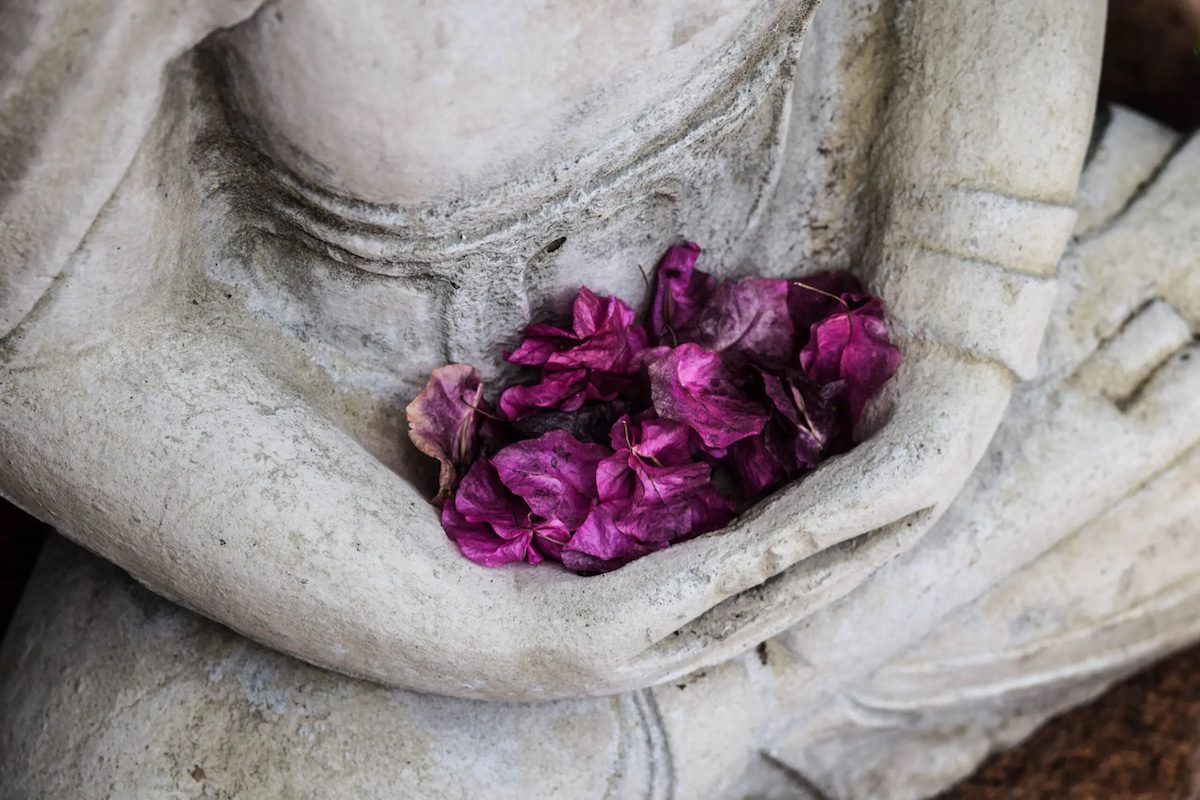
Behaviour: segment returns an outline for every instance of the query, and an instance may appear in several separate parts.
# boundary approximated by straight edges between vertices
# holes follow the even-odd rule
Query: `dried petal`
[[[843,271],[825,271],[790,281],[788,303],[798,348],[807,343],[811,327],[837,311],[846,308],[848,304],[844,295],[859,295],[863,291],[860,282],[850,273]]]
[[[789,310],[789,298],[792,288],[788,281],[780,279],[749,278],[744,280],[723,282],[717,289],[698,317],[696,341],[706,349],[723,354],[728,358],[746,359],[759,363],[785,364],[792,360],[797,350],[793,325]]]
[[[741,439],[761,433],[767,419],[765,409],[748,398],[734,385],[719,356],[687,342],[672,350],[670,354],[649,367],[651,390],[654,407],[659,417],[686,424],[696,432],[705,447],[715,450],[723,449]]]
[[[657,267],[653,302],[650,311],[650,334],[654,343],[668,343],[673,345],[686,339],[694,321],[712,293],[716,282],[709,274],[693,269],[702,250],[695,243],[689,242],[683,245],[669,248]]]
[[[584,368],[603,372],[626,373],[634,356],[647,347],[647,333],[636,321],[634,311],[619,298],[599,296],[583,286],[577,295],[573,305],[573,324],[571,332],[543,323],[531,324],[526,330],[526,339],[506,359],[513,363],[542,367],[548,370],[569,370]]]
[[[891,343],[883,316],[883,305],[877,298],[853,298],[848,309],[830,316],[813,326],[809,343],[800,351],[800,363],[809,377],[821,385],[840,380],[845,383],[848,424],[852,427],[857,424],[867,403],[900,367],[900,351]]]
[[[597,497],[596,480],[596,467],[601,460],[611,454],[611,450],[602,445],[582,443],[564,431],[552,431],[536,439],[519,442],[503,449],[491,460],[501,480],[510,491],[525,500],[532,512],[540,517],[561,521],[569,530],[579,527],[587,517]]]
[[[506,389],[499,397],[498,404],[500,410],[508,420],[518,420],[528,415],[547,409],[574,411],[582,406],[587,396],[588,384],[588,373],[584,368],[570,371],[549,373],[539,383],[526,386],[513,386]]]
[[[451,501],[442,508],[441,520],[448,537],[456,543],[463,555],[474,562],[491,568],[514,562],[527,560],[531,563],[537,563],[543,559],[532,546],[533,531],[523,531],[509,539],[500,538],[487,523],[471,523],[459,513]]]
[[[439,488],[432,502],[440,507],[454,489],[460,474],[474,459],[477,452],[477,437],[479,426],[479,410],[483,405],[483,382],[479,372],[473,366],[454,364],[434,369],[425,388],[406,408],[410,439],[420,451],[440,461]]]
[[[570,531],[561,521],[541,518],[534,514],[526,503],[507,489],[493,466],[484,459],[478,459],[470,468],[452,499],[443,509],[442,522],[448,536],[457,543],[467,557],[488,567],[521,560],[537,563],[547,556],[555,558],[570,538]]]
[[[610,443],[615,451],[629,450],[636,456],[655,464],[671,466],[687,463],[693,460],[690,445],[691,428],[681,423],[651,417],[634,424],[626,414],[614,424],[610,432]]]
[[[784,376],[762,374],[764,389],[774,413],[768,428],[767,441],[790,467],[801,469],[815,467],[824,456],[839,430],[835,402],[844,392],[844,385],[839,381],[820,387],[800,374],[790,373]]]
[[[721,527],[734,517],[734,504],[718,492],[711,484],[711,466],[701,463],[659,467],[643,462],[626,463],[626,471],[632,478],[632,497],[628,507],[615,521],[618,529],[644,543],[670,543]],[[598,484],[602,479],[599,473],[607,467],[607,461],[598,472]]]
[[[597,505],[561,553],[561,560],[564,566],[577,572],[594,573],[607,572],[656,550],[665,547],[665,543],[643,543],[619,530],[612,518],[611,510]]]
[[[746,496],[755,498],[768,489],[782,483],[795,475],[794,469],[777,455],[774,449],[769,447],[765,437],[755,436],[735,442],[728,450],[725,461],[734,471]]]
[[[530,526],[521,526],[521,520],[527,514],[519,500],[511,495],[500,481],[495,471],[485,459],[479,459],[472,465],[452,499],[442,509],[442,524],[447,534],[471,561],[489,566],[498,566],[516,561],[528,560],[530,564],[539,562],[542,558],[533,545],[534,529]]]

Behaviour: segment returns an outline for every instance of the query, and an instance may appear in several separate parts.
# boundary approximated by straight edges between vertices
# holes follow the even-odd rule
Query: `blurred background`
[[[1089,705],[1056,718],[1020,746],[991,758],[971,777],[942,797],[957,800],[1043,799],[1200,800],[1200,649],[1198,645],[1119,685]],[[1102,101],[1123,104],[1185,132],[1200,128],[1200,0],[1110,0],[1105,56],[1100,91]],[[50,529],[0,499],[0,633],[2,637],[42,543]]]

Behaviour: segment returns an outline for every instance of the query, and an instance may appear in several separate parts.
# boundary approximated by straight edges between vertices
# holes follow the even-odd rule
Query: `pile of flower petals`
[[[487,566],[552,560],[580,573],[602,573],[679,541],[725,526],[737,513],[768,492],[816,467],[824,457],[850,449],[853,431],[867,403],[899,367],[900,353],[890,342],[881,301],[868,295],[849,272],[825,272],[799,280],[752,278],[720,283],[695,267],[701,248],[691,243],[669,249],[659,264],[645,326],[625,302],[580,288],[569,328],[535,322],[506,360],[536,370],[536,379],[504,389],[493,406],[484,397],[484,383],[476,368],[457,364],[435,369],[427,386],[407,408],[411,439],[420,450],[440,462],[439,487],[433,502],[442,507],[442,527],[468,559]]]

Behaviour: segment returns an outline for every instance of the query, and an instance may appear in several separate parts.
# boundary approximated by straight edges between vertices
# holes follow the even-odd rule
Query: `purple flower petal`
[[[702,250],[695,243],[689,242],[684,245],[669,248],[657,267],[653,302],[650,311],[650,333],[654,344],[665,343],[673,345],[685,339],[695,319],[713,291],[716,281],[709,274],[693,269]]]
[[[728,450],[726,461],[736,474],[743,491],[748,497],[755,498],[768,489],[782,483],[795,475],[794,470],[778,456],[773,448],[769,447],[765,437],[755,436],[735,442]]]
[[[511,386],[500,395],[498,402],[499,409],[507,419],[516,420],[533,413],[548,409],[571,411],[579,409],[586,398],[588,386],[588,372],[584,369],[546,374],[541,382],[526,386]]]
[[[617,527],[642,542],[670,543],[721,527],[733,518],[735,509],[732,502],[721,495],[711,484],[711,468],[708,464],[696,463],[670,467],[657,467],[643,462],[628,467],[635,480],[632,502],[626,512],[616,520]]]
[[[524,501],[510,492],[500,479],[496,469],[484,459],[478,459],[470,468],[452,499],[442,510],[442,524],[447,534],[471,560],[489,567],[522,560],[537,564],[545,557],[557,559],[562,548],[570,539],[570,531],[563,522],[553,519],[544,519],[534,514]]]
[[[695,341],[707,349],[739,359],[748,359],[757,363],[787,364],[794,358],[797,348],[792,320],[789,310],[789,298],[792,288],[789,281],[780,279],[750,278],[722,283],[700,313],[696,325],[698,332]]]
[[[798,469],[815,467],[825,455],[839,430],[835,400],[844,393],[844,385],[839,381],[820,387],[798,373],[781,377],[765,373],[762,377],[765,392],[775,413],[769,426],[767,440],[790,466]]]
[[[761,432],[767,420],[765,409],[748,398],[734,385],[719,356],[687,342],[672,350],[668,356],[650,366],[649,371],[653,404],[659,417],[685,424],[695,430],[704,446],[716,450],[726,448],[734,442]]]
[[[890,341],[883,315],[882,303],[877,299],[871,298],[831,316],[813,326],[809,342],[800,352],[800,362],[807,375],[819,384],[827,384],[840,380],[845,384],[848,409],[848,422],[851,427],[857,424],[867,403],[900,367],[900,352]]]
[[[477,438],[479,427],[479,416],[476,411],[483,406],[483,382],[476,368],[466,365],[454,364],[434,369],[424,390],[406,407],[410,439],[420,451],[440,461],[439,485],[437,493],[431,501],[440,507],[454,489],[460,474],[477,454]]]
[[[641,458],[660,465],[675,466],[692,461],[690,442],[691,429],[682,423],[654,418],[644,419],[637,423],[632,422],[626,414],[614,424],[610,433],[610,442],[615,452],[624,449]]]
[[[464,555],[477,563],[493,566],[524,560],[536,564],[542,557],[533,546],[534,531],[531,525],[522,524],[529,514],[523,503],[509,492],[500,480],[494,468],[484,459],[478,459],[466,474],[452,500],[445,505],[442,512],[442,524],[448,536],[458,544]]]
[[[572,347],[553,353],[545,362],[546,369],[573,369],[583,367],[600,372],[626,374],[630,371],[636,355],[648,346],[645,329],[635,323],[635,315],[631,308],[617,297],[599,297],[583,286],[576,299],[574,309],[576,343]]]
[[[505,354],[505,359],[512,363],[530,366],[543,366],[552,355],[562,349],[569,348],[577,339],[572,333],[544,323],[535,323],[527,327],[525,332],[526,338],[513,352]]]
[[[849,294],[858,295],[863,291],[860,282],[850,273],[843,271],[826,271],[790,281],[788,303],[789,311],[799,347],[807,343],[811,327],[836,311],[846,307],[841,296]]]
[[[454,496],[454,508],[467,522],[486,523],[505,531],[522,527],[523,518],[528,511],[523,502],[512,494],[500,479],[496,469],[485,459],[478,459],[471,466]]]
[[[463,555],[472,561],[488,567],[497,567],[509,563],[528,560],[532,565],[540,562],[543,557],[532,547],[533,531],[519,532],[511,538],[506,539],[499,537],[487,523],[471,523],[459,513],[451,501],[442,508],[441,520],[448,537],[458,546]]]
[[[634,311],[619,298],[599,296],[582,286],[573,304],[573,323],[571,332],[543,323],[531,324],[526,330],[526,338],[506,359],[513,363],[542,367],[548,370],[569,370],[584,368],[604,372],[627,373],[636,355],[647,347],[647,333],[636,321]]]
[[[518,442],[503,449],[493,457],[492,462],[500,479],[508,489],[525,501],[533,513],[543,518],[561,521],[569,530],[579,527],[587,517],[597,497],[596,480],[596,465],[612,452],[602,445],[581,443],[565,431],[550,431],[537,439]]]
[[[609,508],[597,506],[581,526],[561,555],[563,566],[581,572],[606,572],[663,547],[666,543],[643,543],[617,529]]]

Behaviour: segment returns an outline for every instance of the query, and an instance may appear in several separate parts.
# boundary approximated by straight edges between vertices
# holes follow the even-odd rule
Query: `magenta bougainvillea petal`
[[[784,375],[763,374],[762,378],[765,392],[773,412],[771,436],[767,439],[783,456],[785,461],[798,469],[814,468],[826,454],[840,429],[835,403],[844,393],[844,386],[840,381],[820,386],[800,374],[789,373]]]
[[[443,507],[442,522],[450,537],[470,560],[490,566],[521,560],[537,563],[547,556],[556,558],[571,536],[571,530],[560,520],[541,518],[519,497],[512,493],[501,480],[497,471],[486,458],[479,458],[471,467],[452,499]]]
[[[755,497],[795,476],[796,472],[789,463],[776,454],[776,450],[769,446],[765,436],[754,436],[736,442],[728,449],[725,461],[736,475],[743,492],[746,496]]]
[[[566,568],[585,573],[600,573],[610,571],[636,559],[667,546],[664,542],[642,542],[626,534],[616,525],[609,508],[597,505],[561,553],[561,561]]]
[[[532,547],[533,531],[521,531],[509,539],[501,538],[487,523],[472,523],[458,512],[453,502],[449,502],[443,508],[441,514],[442,525],[449,538],[456,543],[463,555],[472,561],[488,567],[496,567],[515,562],[526,561],[536,565],[543,557]]]
[[[807,343],[811,327],[835,312],[844,309],[846,305],[843,295],[851,294],[858,295],[862,290],[860,282],[852,274],[842,271],[825,271],[789,281],[788,306],[799,348]]]
[[[636,322],[633,310],[619,298],[599,296],[584,287],[578,292],[573,305],[573,321],[571,331],[544,324],[533,324],[526,329],[526,338],[506,359],[513,363],[539,367],[543,370],[542,381],[533,385],[511,387],[500,396],[499,407],[508,419],[515,420],[544,409],[575,411],[587,400],[611,401],[625,394],[636,393],[649,350],[647,332]]]
[[[715,288],[717,281],[711,276],[694,268],[702,249],[691,241],[683,245],[671,247],[662,258],[656,271],[655,290],[649,315],[649,330],[653,343],[674,345],[687,340],[694,322]]]
[[[858,297],[845,309],[828,317],[812,326],[810,339],[800,353],[800,364],[810,379],[822,385],[841,380],[845,386],[849,426],[857,425],[867,403],[898,370],[900,363],[900,352],[891,342],[884,319],[882,303],[878,299]]]
[[[796,354],[795,334],[789,308],[790,283],[781,279],[749,278],[737,281],[727,281],[718,287],[697,319],[698,334],[695,340],[706,349],[723,354],[728,358],[753,360],[762,363],[787,364]]]
[[[825,272],[794,280],[751,278],[721,283],[696,268],[700,247],[690,243],[669,249],[659,264],[646,328],[625,302],[581,288],[573,302],[570,325],[531,324],[508,360],[538,372],[529,382],[502,390],[495,411],[485,402],[480,374],[469,366],[453,365],[435,370],[426,388],[409,406],[410,435],[417,447],[440,462],[438,501],[444,530],[468,559],[487,566],[550,560],[583,574],[606,572],[675,543],[723,527],[753,501],[853,445],[852,432],[867,403],[899,368],[900,354],[889,338],[882,304],[846,272]]]
[[[675,348],[664,358],[649,367],[650,386],[653,405],[659,417],[685,424],[694,430],[706,448],[723,449],[741,439],[761,433],[767,419],[765,409],[748,398],[734,383],[719,355],[705,350],[696,344],[686,343]]]
[[[477,453],[476,443],[480,422],[479,410],[484,406],[483,396],[484,384],[478,371],[469,365],[453,364],[434,369],[425,388],[407,407],[406,412],[411,440],[420,451],[438,460],[440,465],[438,490],[431,502],[440,507],[454,489],[461,474],[474,459]]]
[[[588,372],[584,369],[547,373],[541,382],[526,386],[521,385],[509,387],[502,392],[498,401],[499,410],[508,420],[516,420],[531,414],[548,409],[574,411],[582,406],[588,391]]]
[[[612,452],[602,445],[582,443],[564,431],[551,431],[536,439],[517,442],[499,451],[491,460],[500,479],[509,490],[526,502],[532,512],[541,517],[560,521],[569,529],[579,528],[588,515],[597,497],[596,482],[596,466]]]
[[[625,415],[612,426],[609,437],[613,450],[629,450],[635,455],[653,463],[673,466],[688,463],[692,460],[690,447],[691,429],[682,423],[651,417],[636,423],[630,421],[629,415]]]

